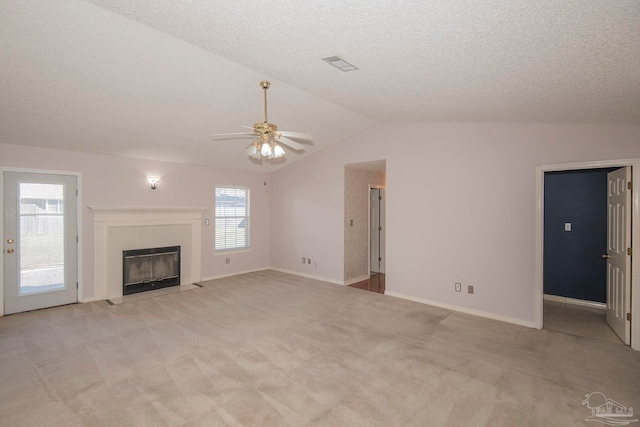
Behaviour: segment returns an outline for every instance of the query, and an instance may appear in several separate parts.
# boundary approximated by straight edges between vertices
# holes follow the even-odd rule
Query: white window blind
[[[220,251],[249,248],[249,228],[250,224],[249,217],[250,208],[249,197],[249,187],[244,187],[216,186],[215,191],[215,250]]]

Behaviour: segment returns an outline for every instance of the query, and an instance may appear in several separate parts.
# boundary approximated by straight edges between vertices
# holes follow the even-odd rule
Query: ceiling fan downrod
[[[267,90],[270,86],[270,82],[266,80],[264,80],[259,83],[261,88],[263,88],[264,92],[264,117],[265,115],[264,123],[268,123],[267,114]]]

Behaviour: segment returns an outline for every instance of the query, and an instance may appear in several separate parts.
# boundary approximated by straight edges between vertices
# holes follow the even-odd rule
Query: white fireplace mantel
[[[93,300],[101,300],[122,297],[122,258],[122,250],[141,248],[145,246],[165,246],[178,245],[183,247],[181,259],[181,284],[189,284],[201,280],[201,254],[202,212],[211,208],[205,207],[130,207],[108,206],[90,206],[89,208],[94,214],[94,295]]]

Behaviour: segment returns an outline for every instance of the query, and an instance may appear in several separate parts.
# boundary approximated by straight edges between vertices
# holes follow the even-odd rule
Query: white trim
[[[0,317],[4,316],[4,255],[5,251],[4,222],[4,174],[5,168],[0,168],[0,234],[0,243],[2,246],[2,250],[3,258],[0,262]]]
[[[337,280],[315,275],[308,274],[290,270],[283,269],[271,267],[268,269],[280,272],[294,275],[308,278],[340,285],[344,285],[346,283],[342,280]]]
[[[214,223],[214,253],[225,253],[237,251],[246,251],[251,249],[251,233],[252,229],[251,220],[251,188],[248,186],[233,186],[217,184],[214,187],[214,209],[213,213]],[[226,247],[227,225],[225,221],[225,226],[221,227],[224,237],[221,241],[223,248],[218,248],[218,233],[217,224],[218,219],[227,219],[230,218],[242,218],[245,223],[245,245],[241,246],[237,246],[237,239],[233,247]],[[217,207],[218,201],[218,189],[221,189],[221,195],[229,190],[240,191],[244,192],[246,202],[243,216],[232,215],[224,213],[219,216]],[[238,197],[236,192],[233,197]]]
[[[214,257],[217,256],[227,256],[231,254],[235,254],[242,253],[251,252],[251,248],[249,247],[250,248],[237,249],[233,249],[221,250],[215,251],[215,248],[214,251]]]
[[[234,276],[249,273],[270,270],[302,277],[308,278],[339,285],[345,285],[345,281],[330,279],[320,276],[297,272],[295,271],[283,269],[272,267],[264,267],[266,268],[261,268],[232,273],[213,276],[201,279],[200,282],[201,282]],[[366,280],[370,276],[364,276],[365,278],[357,281]]]
[[[632,166],[632,179],[634,183],[632,193],[632,242],[640,242],[640,158],[632,158],[630,159],[609,160],[589,162],[543,165],[536,166],[536,205],[535,244],[536,248],[535,257],[535,298],[534,327],[541,329],[543,325],[543,256],[544,228],[544,172],[557,171]],[[636,255],[631,258],[632,271],[631,284],[631,310],[632,314],[631,329],[631,348],[640,351],[640,273],[640,256]]]
[[[84,284],[83,279],[83,213],[83,187],[82,174],[78,173],[76,180],[77,197],[76,201],[77,231],[76,229],[78,239],[77,246],[77,279],[78,285],[77,302],[79,303],[83,301],[83,288]]]
[[[487,312],[440,302],[438,301],[424,299],[389,291],[385,291],[385,295],[395,297],[420,303],[438,307],[454,311],[490,319],[500,321],[517,325],[531,328],[535,327],[534,322],[526,321],[522,319],[496,314],[491,312]]]
[[[88,297],[84,302],[121,297],[122,288],[109,287],[108,279],[109,253],[109,230],[118,227],[135,227],[177,225],[188,225],[191,231],[189,239],[190,245],[189,275],[185,274],[180,280],[185,284],[200,281],[201,275],[202,229],[202,208],[173,208],[139,207],[134,209],[130,207],[123,208],[113,207],[90,207],[94,212],[94,297]]]
[[[234,276],[239,275],[257,272],[269,270],[272,268],[268,267],[263,267],[265,268],[260,268],[242,271],[239,272],[229,273],[213,276],[202,278],[198,283],[202,284],[203,282],[220,279]]]
[[[184,207],[168,206],[170,207],[142,206],[88,206],[88,210],[89,209],[95,212],[134,212],[138,211],[159,212],[174,212],[197,211],[203,211],[211,209],[208,207],[196,206],[192,207],[188,206]]]
[[[588,307],[598,309],[606,310],[606,304],[599,302],[585,300],[548,294],[544,294],[544,300],[568,304]]]
[[[370,279],[371,275],[369,274],[367,275],[363,275],[358,277],[343,281],[343,284],[347,286],[352,284],[360,282],[366,280]],[[369,259],[371,258],[369,255]]]
[[[83,210],[82,199],[83,190],[82,185],[82,173],[75,171],[45,170],[29,168],[24,168],[6,167],[0,166],[0,241],[3,247],[3,255],[4,252],[4,172],[40,174],[76,176],[76,188],[78,191],[78,196],[76,202],[76,229],[78,238],[77,253],[77,272],[76,270],[78,284],[77,295],[77,302],[82,302],[83,286],[83,255],[83,219],[82,214]],[[0,264],[0,317],[4,316],[4,259]]]

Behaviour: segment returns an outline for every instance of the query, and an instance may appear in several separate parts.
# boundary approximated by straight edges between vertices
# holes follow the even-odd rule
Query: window
[[[249,187],[244,187],[216,186],[215,191],[215,250],[219,251],[243,249],[249,248],[249,228],[250,224],[249,219]]]

